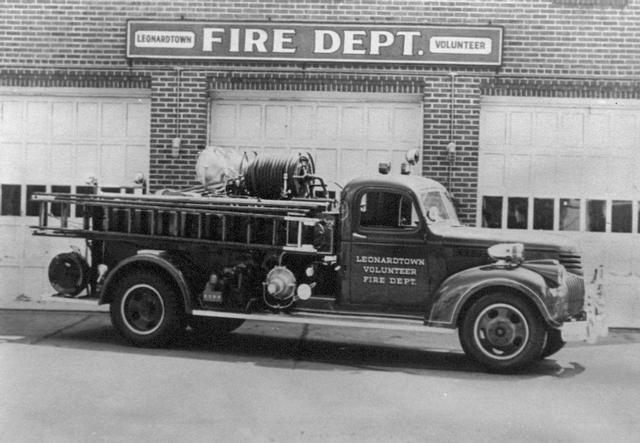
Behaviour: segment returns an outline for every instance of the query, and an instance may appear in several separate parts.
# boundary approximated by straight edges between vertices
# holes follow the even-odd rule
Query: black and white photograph
[[[0,0],[0,442],[638,442],[640,429],[640,0]]]

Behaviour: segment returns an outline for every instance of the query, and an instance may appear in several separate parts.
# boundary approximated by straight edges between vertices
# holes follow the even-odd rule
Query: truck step
[[[78,296],[67,296],[63,294],[58,294],[56,293],[44,298],[45,300],[53,302],[59,302],[67,304],[79,305],[83,305],[87,306],[94,307],[98,306],[98,298],[84,295]]]
[[[230,318],[259,321],[316,325],[329,326],[380,329],[406,331],[416,331],[440,333],[454,333],[454,329],[424,326],[424,320],[386,317],[381,316],[377,317],[350,315],[302,312],[284,313],[239,313],[204,310],[194,310],[190,313],[194,316],[216,318]]]

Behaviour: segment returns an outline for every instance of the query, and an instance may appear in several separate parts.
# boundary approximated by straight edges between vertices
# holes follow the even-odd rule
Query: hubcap
[[[162,298],[157,290],[150,285],[140,284],[132,287],[128,289],[123,298],[121,305],[121,313],[125,324],[132,332],[142,335],[147,335],[153,333],[161,326],[165,313],[164,304]]]
[[[518,355],[524,350],[529,338],[529,327],[525,317],[518,309],[511,305],[502,303],[497,303],[489,306],[484,309],[477,318],[474,325],[474,339],[480,351],[492,359],[503,360],[510,359]]]

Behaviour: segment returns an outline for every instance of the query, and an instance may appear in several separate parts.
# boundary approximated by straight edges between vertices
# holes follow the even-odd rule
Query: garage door
[[[51,257],[57,253],[69,251],[70,240],[33,237],[27,227],[36,223],[37,207],[28,202],[31,193],[41,191],[64,192],[90,192],[85,179],[90,173],[97,177],[100,184],[117,186],[130,183],[136,171],[148,174],[149,162],[149,99],[146,91],[97,89],[69,90],[19,88],[14,90],[0,90],[0,201],[0,296],[4,302],[22,298],[38,299],[43,293],[51,293],[46,276],[46,267]]]
[[[640,237],[639,233],[640,169],[640,102],[629,100],[544,99],[503,97],[488,97],[483,99],[481,108],[478,224],[496,228],[558,231],[577,240],[582,247],[587,270],[603,264],[609,283],[609,320],[617,326],[640,326],[640,295],[637,291],[640,274]]]
[[[393,171],[398,172],[408,149],[422,147],[422,96],[410,94],[303,93],[244,91],[215,93],[211,106],[211,117],[209,143],[238,151],[275,152],[307,151],[312,153],[316,162],[316,172],[326,180],[344,185],[349,179],[363,174],[377,173],[379,163],[391,161]],[[415,168],[418,174],[421,169],[419,165]],[[336,185],[331,183],[331,189],[336,190]]]

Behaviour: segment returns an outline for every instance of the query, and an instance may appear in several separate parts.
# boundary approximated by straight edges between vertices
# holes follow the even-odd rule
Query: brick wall
[[[193,169],[197,149],[206,143],[208,88],[231,89],[296,88],[302,90],[357,90],[383,92],[409,87],[424,94],[424,173],[450,186],[455,196],[464,220],[474,219],[477,176],[479,105],[481,95],[525,95],[639,98],[640,91],[640,0],[425,1],[403,0],[365,0],[359,1],[319,0],[267,2],[254,0],[232,1],[198,1],[0,0],[0,86],[89,86],[148,87],[152,90],[151,119],[151,183],[153,187],[177,186],[193,182]],[[289,65],[271,63],[234,65],[244,73],[228,76],[229,63],[188,64],[137,61],[129,62],[125,59],[125,20],[137,18],[208,20],[289,20],[380,23],[420,23],[458,25],[499,25],[504,27],[503,66],[498,69],[456,68],[453,80],[448,69],[411,66],[340,65],[341,75],[332,75],[325,69],[339,66],[315,65],[308,67],[309,75],[303,82]],[[182,156],[171,157],[171,139],[179,132],[183,140]],[[452,139],[457,147],[455,162],[448,161],[445,148]]]
[[[294,20],[350,22],[383,22],[480,25],[490,24],[505,26],[504,64],[501,73],[539,75],[640,76],[640,2],[632,0],[626,2],[598,0],[466,1],[365,0],[359,1],[319,0],[266,2],[258,0],[226,1],[194,1],[62,0],[0,0],[0,62],[3,66],[26,64],[37,66],[77,66],[128,67],[125,58],[125,20],[133,18],[231,20]]]

